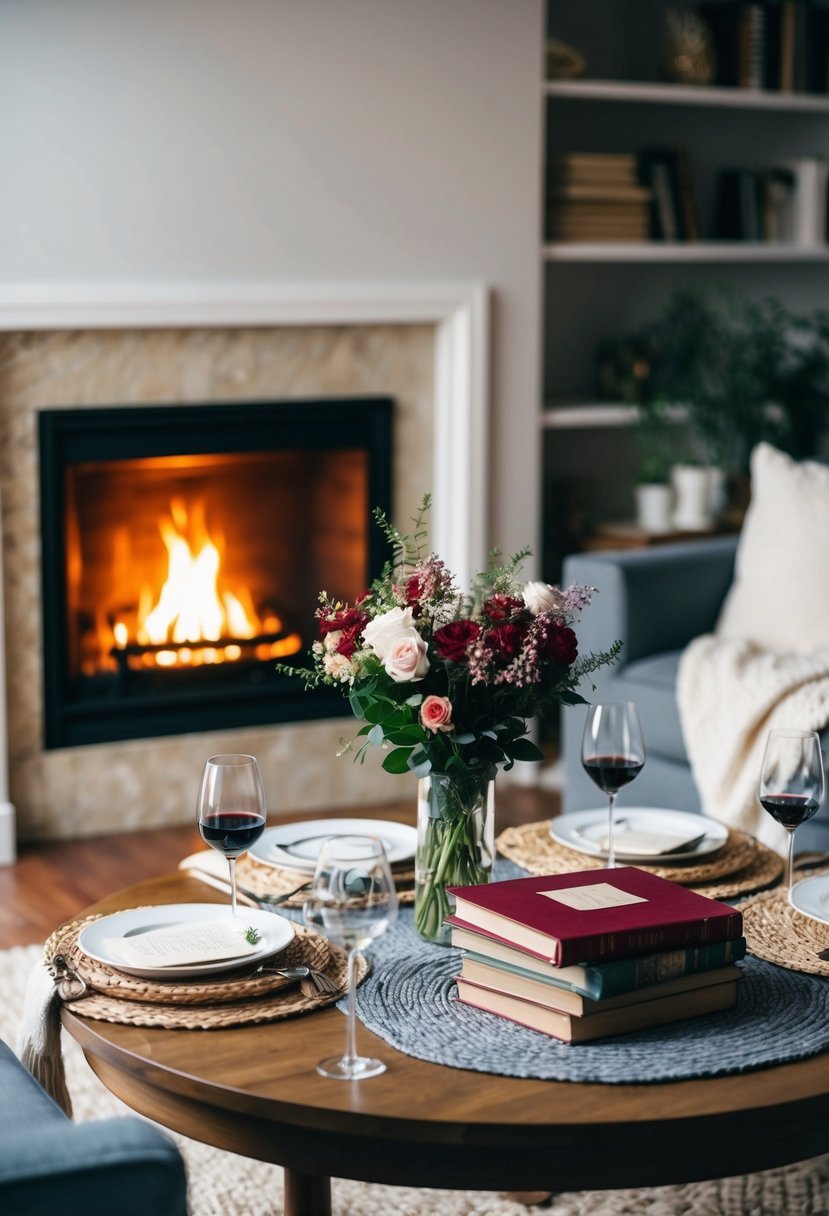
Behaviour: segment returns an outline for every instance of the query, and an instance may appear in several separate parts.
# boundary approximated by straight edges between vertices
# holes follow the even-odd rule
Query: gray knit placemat
[[[575,1082],[626,1083],[670,1081],[735,1074],[810,1057],[829,1048],[829,983],[822,979],[791,971],[749,956],[744,960],[736,1008],[590,1043],[571,1045],[458,1002],[454,978],[460,971],[461,951],[424,942],[414,931],[412,911],[402,911],[396,924],[371,946],[372,973],[358,990],[357,1013],[362,1023],[403,1054],[447,1066],[507,1076]]]

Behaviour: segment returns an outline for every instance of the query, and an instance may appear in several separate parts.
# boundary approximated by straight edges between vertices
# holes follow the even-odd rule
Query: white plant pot
[[[640,528],[649,533],[665,533],[672,530],[671,512],[673,497],[671,487],[666,484],[654,484],[638,484],[635,489],[637,524]]]
[[[672,520],[675,529],[686,531],[703,531],[713,529],[714,521],[711,508],[711,477],[709,468],[689,465],[676,465],[672,472],[672,481],[675,497],[675,505]]]

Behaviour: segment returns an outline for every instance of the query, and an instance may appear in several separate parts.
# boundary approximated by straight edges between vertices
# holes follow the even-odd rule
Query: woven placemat
[[[347,952],[300,925],[295,938],[278,957],[281,965],[311,965],[307,959],[326,957],[325,974],[335,983],[337,991],[329,994],[306,991],[294,981],[272,975],[230,977],[223,973],[222,977],[196,984],[139,980],[110,968],[102,969],[110,974],[88,967],[90,962],[77,947],[78,932],[95,917],[66,923],[52,934],[44,946],[44,961],[48,964],[56,953],[63,953],[72,963],[81,962],[78,970],[90,988],[89,994],[71,1001],[72,1012],[97,1020],[150,1027],[208,1029],[278,1020],[319,1009],[341,1000],[347,981]],[[371,970],[365,959],[357,958],[357,983],[361,984]],[[292,947],[296,952],[289,964],[288,959]],[[155,988],[161,995],[149,994]]]
[[[747,833],[729,828],[727,841],[707,861],[696,864],[656,865],[637,863],[638,868],[686,886],[708,885],[716,881],[723,884],[716,897],[727,897],[726,887],[735,895],[762,888],[778,880],[783,871],[783,864],[779,855],[762,845]],[[500,854],[534,875],[551,874],[603,868],[606,859],[572,849],[557,842],[550,833],[550,820],[505,829],[496,839],[496,846]]]
[[[44,956],[48,961],[56,954],[63,954],[73,969],[99,994],[147,1002],[184,1005],[215,1004],[263,995],[297,985],[296,980],[272,974],[250,974],[263,960],[255,964],[243,963],[237,971],[225,971],[215,974],[212,978],[187,981],[147,979],[133,976],[88,956],[77,942],[83,929],[101,917],[92,916],[66,923],[53,933],[44,946]],[[323,936],[300,925],[294,925],[294,937],[278,955],[269,957],[267,961],[281,967],[304,966],[325,972],[330,964],[331,947]]]
[[[283,895],[303,885],[311,876],[303,872],[265,864],[247,854],[237,861],[237,878],[240,885],[245,887],[257,895]],[[398,869],[392,868],[400,904],[414,903],[414,869]],[[301,909],[306,897],[306,891],[302,890],[280,905],[285,908],[296,908]]]
[[[461,951],[424,942],[415,934],[412,914],[407,909],[390,930],[372,944],[373,972],[360,990],[356,1010],[362,1022],[398,1050],[413,1057],[453,1067],[494,1074],[551,1080],[616,1084],[647,1083],[734,1074],[807,1058],[829,1049],[829,986],[823,980],[748,956],[741,965],[737,1006],[729,1010],[573,1046],[457,1001],[454,979],[461,967]]]
[[[789,902],[787,890],[779,888],[758,894],[736,905],[743,912],[744,932],[749,950],[756,956],[781,967],[818,976],[829,977],[829,926],[797,911]]]

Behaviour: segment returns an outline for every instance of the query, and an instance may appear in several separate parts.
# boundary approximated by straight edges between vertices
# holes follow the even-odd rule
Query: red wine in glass
[[[265,794],[258,763],[253,756],[241,754],[225,754],[212,757],[205,762],[197,805],[197,821],[200,834],[207,844],[227,857],[230,878],[232,915],[236,917],[236,888],[235,865],[237,858],[254,844],[264,830],[267,815]]]
[[[584,729],[581,755],[584,771],[608,797],[608,825],[607,868],[615,867],[614,836],[614,812],[616,796],[621,788],[633,781],[645,764],[645,751],[638,714],[634,702],[600,702],[589,707]]]
[[[777,728],[770,731],[767,739],[760,776],[758,799],[764,810],[786,829],[788,836],[786,882],[789,895],[792,887],[794,840],[796,828],[815,814],[823,801],[825,788],[824,766],[819,736],[813,731]]]
[[[612,755],[596,755],[583,758],[583,768],[598,787],[605,793],[616,793],[635,778],[643,767],[643,761],[636,757]]]
[[[226,856],[238,856],[247,851],[260,837],[265,827],[266,821],[264,816],[252,812],[240,811],[228,811],[205,816],[199,823],[199,831],[206,844],[222,852]]]
[[[787,829],[795,829],[814,815],[819,808],[819,802],[815,799],[805,795],[783,794],[768,794],[760,799],[762,807],[778,822]]]

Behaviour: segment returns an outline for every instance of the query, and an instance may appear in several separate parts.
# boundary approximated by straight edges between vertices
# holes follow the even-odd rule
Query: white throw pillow
[[[751,497],[737,550],[735,580],[725,600],[715,632],[720,637],[745,638],[770,651],[801,654],[829,648],[829,466],[812,461],[798,462],[764,442],[753,450],[751,458]]]

